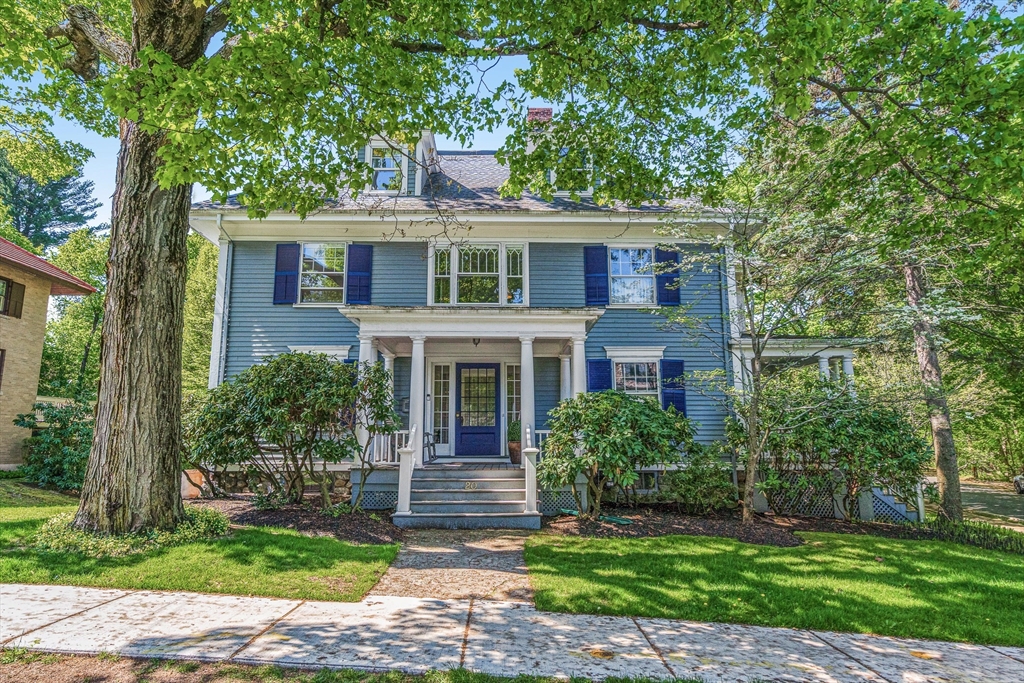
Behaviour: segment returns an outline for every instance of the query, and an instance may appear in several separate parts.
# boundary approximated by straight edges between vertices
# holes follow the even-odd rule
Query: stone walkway
[[[474,671],[505,675],[578,676],[597,680],[612,676],[699,678],[706,681],[808,681],[826,683],[1024,682],[1024,648],[992,647],[824,632],[665,620],[542,613],[523,602],[425,599],[373,595],[357,603],[335,603],[166,592],[113,590],[56,586],[0,585],[0,646],[80,654],[113,653],[132,657],[188,659],[320,668],[328,667],[417,672],[461,666]]]
[[[532,592],[523,555],[524,540],[532,533],[528,531],[462,530],[429,530],[406,530],[399,555],[370,594],[441,599],[479,599],[524,602],[532,602]]]

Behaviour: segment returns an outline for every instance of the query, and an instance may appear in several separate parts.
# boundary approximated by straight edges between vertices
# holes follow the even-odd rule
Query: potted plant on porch
[[[507,431],[508,449],[510,460],[512,464],[521,464],[521,422],[517,420],[509,423]]]

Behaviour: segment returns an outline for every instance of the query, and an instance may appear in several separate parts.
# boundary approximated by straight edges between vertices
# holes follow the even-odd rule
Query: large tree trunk
[[[156,178],[163,134],[143,132],[137,122],[121,121],[121,141],[113,212],[108,280],[102,330],[100,387],[93,444],[75,526],[102,533],[127,533],[151,528],[172,529],[184,513],[180,496],[180,446],[181,352],[187,257],[186,239],[192,186],[181,185],[162,190]]]
[[[913,327],[916,352],[930,419],[940,497],[940,512],[946,519],[961,521],[963,517],[960,483],[957,458],[948,406],[942,383],[942,379],[935,340],[936,333],[933,324],[919,316]],[[924,297],[923,275],[920,266],[909,264],[904,265],[907,301],[911,308],[918,309]]]
[[[96,532],[118,534],[150,529],[173,529],[184,515],[180,495],[181,395],[181,355],[187,258],[186,242],[192,185],[159,186],[158,175],[162,163],[157,153],[166,140],[163,132],[145,132],[139,122],[123,119],[120,124],[120,149],[115,187],[107,291],[102,328],[100,385],[94,438],[75,527]],[[190,68],[205,50],[204,19],[207,4],[190,0],[166,0],[158,3],[133,2],[131,46],[113,45],[123,68],[139,68],[138,55],[146,47],[165,53],[179,67]],[[100,20],[81,8],[68,8],[78,17],[94,24]]]

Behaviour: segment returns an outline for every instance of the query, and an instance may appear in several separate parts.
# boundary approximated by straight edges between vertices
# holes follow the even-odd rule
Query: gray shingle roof
[[[326,212],[360,212],[372,211],[402,213],[434,212],[441,210],[468,212],[602,212],[665,211],[669,208],[653,205],[641,207],[627,207],[619,205],[601,206],[585,196],[574,202],[567,196],[555,196],[550,202],[528,192],[517,198],[502,197],[497,189],[509,178],[509,170],[499,163],[493,151],[443,151],[438,153],[438,170],[431,173],[420,196],[394,196],[365,193],[356,198],[347,195],[333,200],[325,200],[322,210]],[[192,209],[199,211],[228,211],[245,209],[236,195],[231,195],[222,204],[210,200],[193,203]],[[673,203],[673,208],[679,208],[679,203]]]

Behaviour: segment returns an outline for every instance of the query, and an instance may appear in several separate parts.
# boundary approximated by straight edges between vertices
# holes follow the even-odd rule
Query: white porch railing
[[[392,434],[386,435],[375,435],[370,454],[371,462],[375,464],[399,464],[400,459],[399,454],[399,449],[406,447],[409,442],[409,430],[400,430]]]
[[[543,458],[544,452],[544,441],[550,436],[551,432],[550,430],[536,430],[534,434],[534,446],[539,450],[538,461]]]

